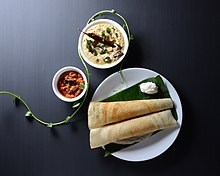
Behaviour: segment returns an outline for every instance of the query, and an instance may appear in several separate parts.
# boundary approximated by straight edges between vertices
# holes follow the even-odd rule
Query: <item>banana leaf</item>
[[[162,79],[160,75],[158,75],[158,76],[145,79],[140,82],[113,95],[101,101],[104,102],[124,101],[133,100],[141,100],[150,99],[167,98],[171,98],[167,87]],[[142,93],[140,89],[139,85],[145,82],[152,82],[156,84],[158,88],[158,92],[155,94],[149,95],[151,94]],[[124,145],[112,143],[104,146],[105,150],[105,156],[108,156],[115,152],[119,151],[124,148],[128,147],[135,144],[132,144]],[[171,109],[173,115],[176,120],[178,119],[175,107]]]

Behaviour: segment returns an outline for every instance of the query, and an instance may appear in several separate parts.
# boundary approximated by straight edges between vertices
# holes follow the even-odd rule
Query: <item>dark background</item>
[[[111,156],[104,159],[102,149],[91,150],[89,146],[89,131],[87,125],[87,107],[96,88],[105,77],[119,70],[119,66],[105,70],[100,70],[89,67],[91,75],[91,85],[85,105],[75,117],[70,124],[49,129],[41,125],[35,121],[31,122],[24,117],[26,110],[22,105],[15,107],[10,96],[0,94],[0,176],[19,175],[25,176],[68,175],[105,175],[109,176],[116,175],[165,175],[212,175],[219,170],[220,161],[219,128],[220,120],[218,84],[220,76],[219,66],[220,44],[220,15],[219,4],[215,1],[169,0],[113,0],[109,1],[89,0],[0,0],[0,91],[5,90],[14,92],[26,100],[36,115],[46,121],[57,121],[62,120],[73,111],[70,104],[60,101],[54,94],[51,87],[52,77],[59,68],[68,65],[73,65],[85,70],[77,55],[77,43],[79,35],[77,28],[83,28],[89,17],[99,10],[114,8],[125,17],[128,22],[135,39],[130,45],[129,54],[124,68],[135,67],[143,67],[157,71],[170,80],[180,95],[183,107],[183,125],[177,140],[167,151],[158,157],[148,161],[140,162],[127,162]]]

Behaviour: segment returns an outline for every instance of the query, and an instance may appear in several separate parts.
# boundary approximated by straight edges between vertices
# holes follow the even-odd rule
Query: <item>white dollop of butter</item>
[[[145,82],[147,83],[142,83],[140,84],[140,88],[141,92],[149,94],[154,94],[158,92],[158,88],[156,84],[152,82]]]

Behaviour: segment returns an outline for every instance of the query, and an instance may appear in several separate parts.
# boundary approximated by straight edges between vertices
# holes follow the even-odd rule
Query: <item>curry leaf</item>
[[[111,29],[108,27],[107,26],[106,31],[109,35],[111,33]]]

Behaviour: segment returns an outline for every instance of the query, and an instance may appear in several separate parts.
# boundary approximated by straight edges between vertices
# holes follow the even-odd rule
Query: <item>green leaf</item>
[[[134,36],[132,34],[130,37],[130,40],[134,40]]]
[[[111,63],[112,61],[112,60],[108,55],[107,57],[103,59],[105,63]]]
[[[111,29],[108,27],[107,26],[106,31],[109,35],[111,33]]]
[[[116,10],[114,8],[113,10],[112,8],[111,13],[116,14]]]
[[[69,123],[68,122],[71,118],[71,116],[67,116],[66,120],[65,118],[65,123]]]
[[[81,90],[82,88],[82,91],[85,87],[85,84],[82,83],[81,82],[79,86]]]
[[[105,157],[110,155],[115,152],[123,149],[132,145],[133,144],[128,144],[124,145],[120,144],[111,143],[109,144],[104,146],[105,150],[105,151],[104,155]]]
[[[105,13],[101,12],[97,15],[100,17],[104,16],[104,14]]]
[[[32,112],[31,111],[27,111],[25,114],[25,117],[32,117]]]
[[[81,103],[82,102],[74,102],[72,106],[72,108],[74,108],[78,107]]]
[[[105,31],[103,30],[101,34],[102,37],[105,37]]]
[[[47,124],[48,129],[49,128],[52,128],[53,126],[53,124],[51,122]]]
[[[122,101],[132,100],[147,99],[164,98],[169,98],[170,96],[168,90],[161,77],[160,76],[156,76],[156,77],[149,78],[142,81],[130,87],[115,94],[101,101],[105,102]],[[158,93],[150,95],[151,94],[146,94],[141,92],[139,86],[139,85],[144,82],[154,82],[158,87]]]
[[[96,50],[93,50],[93,55],[95,56],[99,55],[98,54]]]

